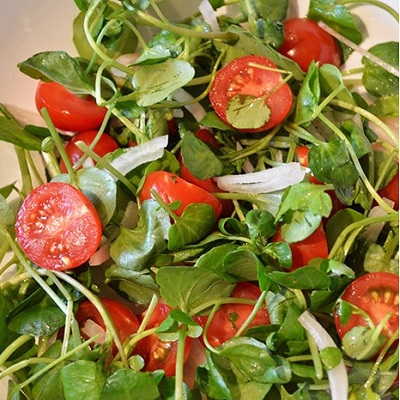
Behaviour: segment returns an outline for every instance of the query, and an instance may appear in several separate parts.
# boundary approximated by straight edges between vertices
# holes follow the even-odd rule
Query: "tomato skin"
[[[284,21],[284,41],[282,45],[279,49],[280,53],[293,60],[297,63],[304,72],[308,71],[309,66],[312,61],[318,62],[320,66],[327,63],[340,67],[342,57],[340,49],[335,39],[325,31],[313,20],[305,18],[292,18]]]
[[[102,298],[101,301],[109,313],[112,320],[118,333],[121,343],[124,343],[127,338],[132,334],[136,333],[140,325],[140,323],[137,317],[130,308],[116,300],[107,298]],[[75,316],[81,328],[87,320],[91,320],[105,330],[106,328],[104,321],[96,307],[88,300],[87,300],[80,303]]]
[[[217,347],[233,337],[253,310],[253,305],[231,303],[223,305],[214,315],[207,332],[207,339],[212,347]],[[239,282],[231,293],[231,298],[237,298],[248,299],[256,301],[259,297],[261,292],[258,286],[249,282]],[[270,325],[270,320],[267,309],[261,308],[257,313],[248,328],[257,326]],[[196,318],[196,321],[202,326],[204,327],[209,316],[201,316]]]
[[[378,325],[390,311],[392,315],[382,330],[382,334],[389,338],[393,335],[399,325],[398,294],[399,296],[399,276],[395,274],[386,272],[372,272],[357,278],[349,284],[342,294],[341,299],[354,305],[362,309],[369,315],[374,325]],[[342,338],[348,331],[357,326],[369,326],[367,322],[361,315],[352,313],[349,320],[344,326],[341,322],[337,307],[334,314],[335,324],[339,337]]]
[[[308,264],[311,259],[318,258],[327,258],[329,253],[326,235],[324,229],[322,222],[319,226],[310,236],[303,240],[298,242],[290,243],[289,246],[292,252],[292,266],[287,270],[292,271]],[[273,242],[280,242],[284,241],[282,236],[280,227],[278,227],[277,231],[273,238]]]
[[[100,218],[95,208],[88,198],[79,190],[69,184],[60,182],[51,182],[42,185],[30,192],[19,209],[16,220],[15,229],[18,242],[28,257],[40,267],[52,270],[67,270],[78,267],[88,260],[98,248],[102,235],[102,226]]]
[[[174,376],[175,374],[177,348],[178,344],[176,340],[171,342],[160,340],[156,334],[152,334],[139,341],[133,352],[135,354],[139,354],[144,360],[145,364],[143,371],[152,372],[158,370],[164,370],[166,376]],[[148,329],[159,326],[167,317],[172,308],[162,300],[160,300],[157,305],[150,318],[147,325]],[[187,337],[185,343],[184,358],[184,362],[186,362],[189,356],[192,341],[191,338]],[[145,313],[143,315],[144,318]]]
[[[58,83],[54,82],[39,82],[35,96],[36,109],[40,112],[41,108],[45,108],[49,114],[55,127],[65,131],[79,132],[98,129],[102,123],[107,111],[106,107],[102,107],[98,106],[94,98],[90,96],[85,97],[80,97],[70,92],[64,87]]]
[[[218,71],[215,77],[210,90],[209,97],[211,103],[215,111],[222,120],[229,125],[226,112],[230,99],[237,95],[251,95],[255,97],[261,97],[272,91],[274,92],[266,98],[265,102],[272,112],[270,118],[261,128],[238,129],[238,131],[252,133],[261,132],[272,128],[282,122],[287,116],[291,110],[293,99],[293,95],[289,86],[283,82],[281,74],[277,72],[249,66],[249,63],[253,63],[270,68],[277,68],[276,65],[266,58],[261,56],[250,55],[238,58],[225,66]],[[275,89],[278,85],[282,85],[276,91]]]
[[[81,141],[90,146],[98,133],[95,129],[90,131],[80,132],[74,135],[72,139],[66,144],[65,149],[69,159],[70,159],[72,165],[77,163],[84,153],[76,146],[76,142]],[[96,144],[93,149],[94,152],[101,157],[102,157],[109,153],[114,151],[119,148],[118,144],[108,133],[103,133],[100,139]],[[64,162],[61,159],[60,165],[60,169],[63,173],[67,172]]]
[[[176,175],[166,171],[155,171],[149,173],[146,177],[139,194],[139,198],[141,202],[152,198],[151,192],[152,190],[156,191],[163,201],[167,204],[177,201],[181,201],[180,207],[173,211],[179,216],[181,216],[185,208],[192,203],[203,203],[208,204],[213,207],[216,220],[221,214],[222,206],[218,199],[205,190],[187,181]]]
[[[399,169],[388,185],[386,186],[378,192],[381,197],[384,197],[393,201],[394,202],[394,206],[393,206],[395,210],[399,210]]]

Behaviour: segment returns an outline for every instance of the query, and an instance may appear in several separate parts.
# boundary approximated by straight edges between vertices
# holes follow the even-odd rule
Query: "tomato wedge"
[[[35,99],[36,107],[40,113],[41,108],[45,108],[49,114],[55,127],[62,130],[76,132],[86,131],[100,128],[108,108],[98,106],[94,98],[90,96],[82,97],[76,95],[67,90],[65,87],[55,82],[39,82],[36,92]]]
[[[198,203],[203,203],[208,204],[213,207],[216,219],[218,219],[221,214],[222,206],[218,199],[210,193],[202,188],[195,185],[187,181],[176,175],[166,171],[156,171],[148,173],[139,194],[139,198],[141,202],[152,198],[152,191],[154,190],[162,199],[167,205],[177,201],[181,203],[178,209],[173,211],[179,216],[182,215],[183,211],[189,204]]]
[[[314,61],[322,65],[328,63],[340,67],[342,57],[340,49],[335,39],[325,31],[313,20],[305,18],[292,18],[284,21],[284,41],[282,45],[279,49],[279,52],[298,63],[301,69],[306,73],[311,62]]]
[[[308,237],[301,241],[288,244],[292,253],[292,265],[289,269],[289,271],[292,271],[308,264],[312,259],[317,258],[327,258],[329,253],[326,235],[324,229],[322,222],[317,229]],[[279,226],[277,231],[273,238],[273,241],[276,242],[284,241],[281,231]]]
[[[270,117],[262,126],[253,128],[249,119],[249,128],[241,128],[236,130],[251,133],[261,132],[272,128],[280,123],[286,118],[290,111],[292,106],[293,96],[290,87],[283,80],[281,74],[277,69],[276,65],[266,58],[261,56],[250,55],[238,58],[228,64],[218,71],[215,77],[210,90],[209,97],[211,103],[215,111],[222,120],[227,124],[233,126],[228,120],[227,110],[231,100],[236,96],[252,96],[255,98],[265,98],[265,104],[270,108]]]
[[[389,339],[399,327],[399,276],[395,274],[386,272],[372,272],[364,275],[356,279],[346,288],[341,297],[341,299],[354,305],[364,311],[369,317],[375,326],[379,324],[390,312],[392,314],[381,332]],[[341,338],[354,327],[359,326],[369,327],[368,323],[361,314],[352,313],[347,323],[342,323],[337,307],[334,314],[336,327],[339,337]]]
[[[134,350],[134,354],[139,354],[145,361],[144,371],[149,371],[164,370],[166,376],[174,376],[175,372],[178,341],[162,341],[156,334],[152,334],[139,341]],[[171,309],[166,303],[160,300],[152,314],[147,325],[148,329],[159,326],[167,317]],[[184,353],[184,362],[186,362],[189,356],[192,340],[188,336],[186,339]]]
[[[51,270],[68,270],[80,266],[90,258],[98,247],[102,236],[102,226],[100,218],[95,208],[88,198],[79,190],[70,184],[59,182],[51,182],[42,185],[30,192],[19,209],[16,220],[15,229],[18,242],[28,257],[39,266]]]
[[[121,343],[124,343],[125,341],[131,334],[136,333],[140,325],[139,320],[132,310],[120,302],[114,299],[102,298],[101,300],[111,317],[119,336]],[[85,332],[90,328],[85,328],[85,324],[90,320],[91,321],[105,330],[106,326],[102,317],[97,309],[91,301],[87,300],[80,303],[75,316],[81,329],[83,335],[87,340],[90,336]]]

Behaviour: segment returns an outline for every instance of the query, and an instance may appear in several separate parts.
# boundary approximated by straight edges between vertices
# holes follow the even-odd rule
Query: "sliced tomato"
[[[308,264],[314,258],[328,258],[328,247],[326,235],[324,229],[322,222],[317,229],[308,237],[301,241],[288,244],[292,253],[292,265],[288,271],[292,271]],[[278,227],[277,231],[273,238],[273,242],[284,242],[280,227]]]
[[[19,209],[16,220],[15,228],[18,242],[28,257],[39,266],[51,270],[68,270],[80,266],[90,258],[98,247],[102,236],[102,226],[100,218],[95,208],[88,198],[79,190],[70,184],[59,182],[51,182],[42,185],[30,192]]]
[[[295,61],[305,73],[312,61],[318,62],[320,66],[327,63],[340,67],[342,57],[340,49],[335,39],[330,34],[325,31],[313,20],[305,18],[294,18],[284,21],[284,41],[282,45],[279,49],[280,53]]]
[[[137,317],[132,310],[120,302],[114,299],[102,298],[101,300],[108,312],[114,324],[120,339],[121,343],[124,343],[129,336],[137,332],[140,325],[140,323]],[[106,331],[106,326],[102,317],[96,307],[88,300],[87,300],[80,303],[75,316],[80,327],[82,334],[87,340],[91,335],[87,335],[90,328],[84,326],[90,321],[99,326],[102,330]]]
[[[75,132],[79,132],[97,129],[101,126],[107,111],[106,107],[102,107],[98,106],[94,98],[90,96],[81,97],[70,92],[63,86],[55,82],[39,82],[36,92],[35,99],[36,107],[40,113],[41,108],[45,108],[49,114],[55,127],[62,130]]]
[[[222,344],[234,336],[247,319],[254,308],[252,305],[235,303],[230,303],[222,306],[214,315],[207,332],[207,339],[212,347],[216,347]],[[231,293],[232,298],[250,299],[256,301],[262,293],[258,286],[249,282],[239,282]],[[261,308],[257,313],[255,317],[250,324],[248,328],[267,325],[270,324],[269,314],[266,308]],[[196,317],[197,322],[204,327],[209,316]]]
[[[284,82],[280,72],[278,72],[276,65],[266,58],[261,56],[250,55],[238,58],[228,64],[218,71],[215,77],[210,90],[209,97],[211,103],[215,111],[218,115],[226,124],[231,125],[228,120],[227,115],[227,109],[231,100],[234,96],[241,96],[245,95],[257,98],[265,97],[265,103],[269,108],[271,113],[268,121],[262,126],[258,128],[253,128],[249,120],[249,129],[240,128],[240,131],[253,133],[260,132],[270,129],[282,122],[288,115],[292,106],[293,96],[290,87]]]
[[[77,163],[84,153],[76,146],[76,142],[81,141],[90,146],[99,131],[93,130],[89,131],[76,133],[65,147],[66,152],[70,160],[72,165],[74,165]],[[94,147],[93,150],[96,154],[102,157],[109,153],[114,151],[119,148],[119,146],[115,139],[107,133],[103,133],[101,137]],[[64,163],[62,160],[60,163],[60,168],[61,172],[66,172],[66,168]]]
[[[395,333],[399,326],[399,276],[395,274],[386,272],[372,272],[364,275],[352,281],[342,294],[341,299],[363,310],[369,317],[374,325],[378,325],[389,313],[392,314],[382,330],[382,334],[389,338]],[[352,313],[347,323],[342,324],[337,307],[334,315],[336,328],[339,336],[341,338],[352,329],[357,326],[363,326],[368,327],[369,325],[361,314]]]
[[[178,201],[181,203],[178,209],[173,211],[179,216],[182,215],[185,208],[189,205],[195,203],[203,203],[208,204],[213,207],[216,219],[218,219],[221,214],[222,206],[218,199],[206,190],[191,183],[172,173],[164,171],[154,171],[147,175],[139,194],[139,198],[141,202],[152,198],[151,192],[154,190],[162,199],[167,205]]]
[[[134,350],[134,354],[139,354],[144,359],[145,365],[143,370],[151,372],[158,370],[164,370],[166,376],[174,376],[175,372],[177,352],[178,345],[177,341],[163,341],[156,334],[152,334],[139,341]],[[164,301],[160,300],[152,314],[148,322],[147,327],[149,329],[159,326],[167,317],[171,309]],[[191,345],[191,340],[188,336],[185,343],[184,356],[184,362],[186,362],[189,356]]]

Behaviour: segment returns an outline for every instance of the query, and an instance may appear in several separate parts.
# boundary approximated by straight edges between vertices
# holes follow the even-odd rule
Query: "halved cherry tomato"
[[[84,153],[77,147],[75,143],[79,141],[83,141],[85,143],[90,146],[97,134],[96,129],[91,131],[81,132],[74,135],[72,139],[69,141],[65,147],[66,152],[72,164],[73,165],[77,163]],[[92,150],[101,157],[102,157],[109,153],[114,151],[119,148],[118,143],[111,136],[106,133],[103,133],[100,139],[96,144]],[[61,172],[66,172],[66,168],[64,163],[62,160],[60,163],[60,168]]]
[[[79,190],[70,184],[59,182],[51,182],[42,185],[30,192],[19,209],[15,226],[17,239],[21,247],[29,258],[40,267],[52,270],[68,270],[80,266],[90,258],[98,247],[102,236],[102,226],[100,218],[95,208],[88,198]]]
[[[341,300],[348,302],[361,309],[367,314],[375,326],[379,324],[390,312],[391,314],[381,333],[389,339],[399,327],[399,275],[386,272],[372,272],[355,279],[345,290],[341,296]],[[337,307],[334,315],[336,328],[339,336],[341,338],[352,329],[357,326],[362,326],[369,327],[368,323],[361,314],[352,313],[347,323],[342,324]]]
[[[326,235],[324,229],[322,222],[317,229],[308,237],[301,241],[288,244],[292,253],[292,265],[289,269],[289,271],[292,271],[308,264],[312,259],[317,258],[328,258],[328,247]],[[273,242],[280,242],[284,241],[282,236],[280,227],[278,227],[277,231],[273,238]]]
[[[129,336],[137,332],[140,325],[140,323],[137,317],[132,310],[120,302],[114,299],[102,298],[101,300],[108,312],[114,324],[122,344]],[[90,335],[91,328],[85,325],[90,321],[99,326],[102,330],[106,331],[106,326],[102,317],[97,309],[90,300],[86,300],[79,304],[79,306],[75,316],[80,327],[83,336],[87,339],[93,335]]]
[[[106,107],[102,107],[98,106],[94,98],[90,96],[80,97],[70,92],[63,86],[55,82],[39,82],[36,92],[35,99],[36,107],[40,113],[41,108],[45,108],[49,114],[55,127],[62,130],[75,132],[79,132],[98,129],[102,123],[107,111]]]
[[[305,18],[294,18],[284,21],[284,41],[282,45],[279,49],[280,53],[293,60],[297,63],[304,72],[307,72],[310,64],[313,60],[321,65],[328,63],[339,67],[341,63],[341,51],[335,39],[325,31],[313,20]]]
[[[176,363],[177,349],[178,344],[177,341],[162,341],[155,333],[139,341],[134,350],[134,354],[139,354],[144,359],[145,365],[143,369],[145,371],[165,370],[166,376],[174,376]],[[166,303],[160,300],[152,314],[148,322],[147,327],[149,329],[159,326],[167,317],[171,309]],[[184,362],[186,362],[189,356],[191,345],[191,338],[187,337],[185,342],[184,357]]]
[[[389,182],[387,186],[382,189],[378,192],[381,197],[384,197],[393,201],[394,203],[394,209],[397,210],[399,209],[399,171],[397,171],[397,172],[390,182]]]
[[[277,69],[276,65],[266,58],[261,56],[250,55],[241,57],[236,59],[219,70],[215,77],[210,90],[209,97],[211,103],[215,111],[222,120],[230,126],[227,117],[227,109],[230,101],[234,96],[241,95],[255,96],[256,98],[265,97],[265,104],[270,108],[271,112],[270,118],[261,128],[240,129],[240,131],[254,133],[261,132],[274,127],[280,123],[286,118],[290,111],[292,106],[293,96],[290,87],[283,80],[280,72],[272,70]]]
[[[232,303],[223,305],[214,315],[207,332],[207,338],[209,342],[213,347],[217,347],[235,335],[253,310],[253,305]],[[259,297],[261,292],[258,286],[249,282],[239,282],[232,292],[230,297],[235,298],[248,299],[256,301]],[[268,312],[266,308],[261,308],[257,313],[255,317],[250,324],[249,327],[261,326],[270,324],[270,320]],[[204,327],[209,316],[196,317],[197,322]]]
[[[296,153],[299,163],[304,167],[308,167],[308,158],[309,148],[306,146],[297,146],[296,149]],[[322,184],[322,182],[321,182],[315,178],[311,173],[308,177],[309,181],[312,183],[318,184]]]
[[[176,175],[166,171],[156,171],[148,173],[139,194],[139,198],[141,202],[153,198],[151,193],[154,189],[166,204],[170,204],[179,200],[181,203],[178,209],[173,211],[179,216],[182,215],[185,208],[192,203],[203,203],[211,205],[214,210],[215,218],[218,219],[221,214],[222,206],[218,199],[210,193],[203,189],[183,179]]]

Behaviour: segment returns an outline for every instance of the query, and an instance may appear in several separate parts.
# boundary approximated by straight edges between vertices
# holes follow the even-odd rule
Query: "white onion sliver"
[[[199,122],[203,119],[206,114],[205,108],[199,104],[201,103],[196,102],[193,96],[183,89],[179,88],[172,93],[172,98],[177,101],[184,103],[188,103],[192,102],[194,103],[185,105],[184,106],[193,116],[197,122]]]
[[[298,320],[302,326],[306,329],[316,343],[317,347],[320,351],[327,347],[337,347],[335,343],[329,334],[313,316],[309,311],[305,311],[299,316]],[[344,362],[342,359],[341,362],[335,367],[327,371],[329,381],[332,400],[343,400],[348,398],[348,378]]]
[[[118,157],[110,162],[111,166],[117,170],[123,175],[127,174],[129,172],[139,166],[147,162],[153,161],[163,156],[164,150],[168,143],[168,134],[163,136],[157,137],[141,144],[137,146],[131,147]]]
[[[205,22],[211,27],[212,31],[217,32],[221,31],[220,30],[217,19],[217,17],[216,13],[212,7],[208,0],[202,0],[198,7],[200,12],[202,15]]]
[[[236,175],[228,175],[214,178],[218,186],[221,190],[241,193],[245,193],[249,192],[254,193],[266,193],[273,192],[284,189],[303,180],[307,172],[307,168],[302,167],[298,162],[292,162],[291,163],[283,164],[279,166],[256,172]]]

